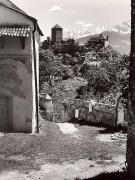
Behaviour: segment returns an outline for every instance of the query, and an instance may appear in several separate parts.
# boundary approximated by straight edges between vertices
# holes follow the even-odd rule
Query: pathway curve
[[[57,123],[58,126],[60,130],[63,134],[68,134],[72,135],[76,133],[77,131],[78,133],[78,130],[75,126],[75,125],[68,123]]]

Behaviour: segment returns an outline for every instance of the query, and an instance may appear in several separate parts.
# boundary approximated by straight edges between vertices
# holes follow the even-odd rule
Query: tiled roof
[[[22,37],[29,37],[30,31],[30,27],[27,25],[0,25],[0,36],[7,36]]]
[[[31,16],[30,16],[19,8],[13,3],[9,0],[0,0],[0,4],[4,6],[6,6],[6,7],[18,12],[18,13],[22,13],[21,14],[26,16],[28,18],[34,22],[34,24],[38,25],[37,26],[37,30],[42,37],[43,35],[43,34],[38,24],[36,19]]]
[[[104,34],[98,34],[96,35],[92,35],[89,39],[89,41],[97,41],[97,40],[101,39],[105,40],[106,38],[102,35]]]

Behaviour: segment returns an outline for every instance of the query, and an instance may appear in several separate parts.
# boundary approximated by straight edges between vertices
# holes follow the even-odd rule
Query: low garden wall
[[[45,120],[55,122],[69,122],[84,123],[109,126],[114,127],[118,126],[120,123],[122,126],[126,124],[125,123],[127,118],[127,115],[122,108],[117,108],[117,110],[115,105],[106,104],[102,103],[97,103],[92,100],[91,101],[87,101],[76,99],[69,99],[64,102],[61,102],[60,110],[59,114],[59,118],[55,118],[56,113],[52,102],[52,98],[50,96],[46,95],[42,95],[40,98],[40,105],[43,109],[42,113]]]
[[[84,122],[90,123],[109,126],[113,126],[114,127],[118,125],[119,124],[123,124],[125,120],[124,119],[124,112],[122,109],[116,110],[116,106],[110,105],[109,104],[97,103],[93,104],[93,102],[92,101],[88,101],[78,100],[69,99],[68,101],[64,102],[63,103],[64,109],[61,116],[64,122],[68,122],[72,121],[81,122],[86,121]]]

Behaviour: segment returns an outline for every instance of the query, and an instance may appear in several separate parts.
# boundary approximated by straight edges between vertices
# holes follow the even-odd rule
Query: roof
[[[106,39],[104,35],[102,34],[100,34],[99,38],[102,39],[106,40],[104,39]]]
[[[36,19],[31,16],[30,16],[19,8],[13,3],[9,0],[0,0],[0,4],[4,6],[17,12],[20,13],[25,16],[29,19],[35,24],[37,25],[37,30],[42,37],[43,35],[43,34],[38,24]]]
[[[93,37],[89,38],[88,42],[89,41],[97,41],[99,37]]]
[[[102,35],[104,34],[96,34],[98,35],[94,35],[90,37],[88,41],[96,41],[100,39],[98,38],[103,39],[105,40],[106,38]]]
[[[16,10],[26,14],[26,13],[19,8],[9,0],[0,0],[0,3],[8,7]]]
[[[0,36],[5,36],[20,37],[29,37],[30,31],[30,27],[27,25],[0,25]]]
[[[57,24],[53,27],[51,28],[53,29],[64,29],[62,27]]]

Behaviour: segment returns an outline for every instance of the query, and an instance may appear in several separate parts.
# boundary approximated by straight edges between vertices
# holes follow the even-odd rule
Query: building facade
[[[20,9],[9,0],[0,0],[0,131],[11,132],[33,132],[38,131],[38,110],[39,94],[38,96],[39,88],[39,57],[38,59],[39,54],[38,49],[40,40],[40,36],[43,35],[39,27],[36,19],[28,15]]]

